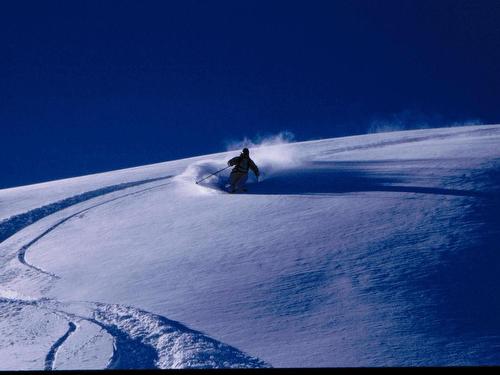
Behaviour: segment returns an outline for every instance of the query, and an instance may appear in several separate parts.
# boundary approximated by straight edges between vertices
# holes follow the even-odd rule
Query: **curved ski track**
[[[26,253],[29,248],[38,241],[61,225],[73,218],[95,208],[114,201],[138,194],[160,187],[167,185],[165,184],[155,185],[155,186],[143,189],[119,196],[96,204],[81,210],[62,219],[31,241],[23,246],[21,248],[18,252],[18,260],[25,265],[39,272],[46,274],[55,278],[59,278],[58,276],[46,271],[28,263],[25,258]],[[106,192],[99,195],[98,196],[131,187],[164,179],[170,178],[173,176],[169,176],[161,178],[150,180],[139,181],[132,184],[128,184],[125,188],[121,183],[118,188],[112,189],[106,189]],[[82,194],[85,198],[73,204],[81,203],[86,200],[98,197],[94,195],[90,198],[87,198],[88,194]],[[51,213],[54,213],[70,206],[65,206]],[[103,190],[100,189],[96,191]],[[46,215],[42,217],[48,216]]]
[[[77,328],[76,320],[85,320],[98,326],[112,336],[114,341],[113,354],[106,368],[110,369],[183,368],[222,368],[226,367],[241,368],[270,367],[265,362],[241,352],[237,349],[206,336],[202,333],[190,329],[175,321],[128,306],[99,304],[90,302],[83,303],[91,310],[91,316],[81,316],[70,312],[73,304],[46,299],[31,301],[9,298],[0,298],[0,303],[14,303],[21,308],[28,305],[50,310],[65,317],[68,321],[68,331],[51,346],[45,358],[45,370],[53,370],[57,352]],[[0,222],[0,243],[35,222],[71,206],[117,191],[171,178],[172,176],[163,177],[113,185],[74,196],[19,214]],[[67,221],[90,210],[114,201],[142,193],[167,185],[168,182],[128,193],[89,206],[60,220],[18,250],[17,258],[24,265],[36,271],[56,278],[60,277],[28,263],[25,258],[27,250],[35,243]]]
[[[75,320],[86,320],[97,325],[113,337],[114,341],[113,354],[106,368],[110,369],[145,368],[175,368],[270,367],[267,363],[243,353],[237,349],[208,337],[200,332],[194,331],[175,321],[128,306],[99,304],[90,302],[77,302],[72,304],[86,304],[92,312],[90,316],[82,316],[69,312],[71,304],[45,299],[31,301],[0,297],[0,303],[14,303],[20,306],[29,305],[51,310],[66,317],[68,321],[68,331],[52,345],[45,359],[45,370],[53,370],[57,351],[77,328]],[[0,244],[8,238],[37,221],[71,206],[117,191],[170,178],[174,176],[167,176],[114,185],[80,194],[13,216],[0,222]],[[329,154],[368,149],[480,133],[497,132],[497,129],[484,128],[444,134],[415,136],[404,139],[389,140],[360,145],[347,146],[333,149]],[[162,184],[119,196],[96,204],[81,210],[60,220],[41,234],[19,249],[17,257],[22,264],[38,272],[57,278],[57,276],[28,263],[25,258],[26,252],[29,248],[43,237],[67,221],[92,209],[108,203],[166,185]]]
[[[45,358],[45,370],[54,370],[53,365],[55,357],[55,355],[57,351],[71,334],[76,330],[77,326],[73,322],[69,322],[68,327],[69,325],[68,331],[60,338],[53,344]]]

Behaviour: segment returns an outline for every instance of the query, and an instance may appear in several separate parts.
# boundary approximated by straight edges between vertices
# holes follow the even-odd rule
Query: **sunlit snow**
[[[500,124],[384,133],[307,142],[254,145],[249,152],[263,173],[258,183],[251,175],[247,194],[224,193],[229,170],[195,185],[197,180],[223,167],[239,150],[0,191],[0,370],[118,368],[396,366],[462,365],[500,364],[500,255],[497,248],[500,237]]]

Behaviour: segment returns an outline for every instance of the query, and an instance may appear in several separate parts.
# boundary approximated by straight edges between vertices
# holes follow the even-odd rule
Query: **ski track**
[[[113,185],[90,191],[67,198],[27,211],[27,212],[15,215],[0,222],[0,243],[4,241],[16,233],[28,226],[44,218],[45,217],[69,207],[100,196],[114,192],[141,185],[167,179],[174,177],[171,175],[168,176],[142,180],[124,183]]]
[[[460,132],[456,132],[449,134],[441,134],[421,136],[417,136],[400,139],[389,140],[370,143],[369,144],[348,146],[335,149],[328,153],[332,155],[334,154],[352,151],[364,150],[383,147],[397,145],[403,145],[401,144],[420,142],[430,140],[436,140],[450,138],[461,137],[459,136],[487,133],[496,133],[498,129],[483,128],[485,129],[464,130]]]
[[[55,355],[57,351],[63,344],[71,334],[75,331],[77,327],[73,322],[69,322],[68,324],[69,326],[68,331],[59,339],[53,344],[48,353],[45,359],[45,370],[47,371],[54,370],[53,365],[55,357]]]
[[[31,241],[22,247],[18,252],[18,260],[23,264],[30,268],[55,278],[60,278],[56,275],[41,269],[31,264],[26,261],[26,253],[28,249],[46,235],[54,230],[58,227],[76,216],[80,215],[90,210],[108,203],[134,195],[160,187],[164,186],[167,184],[162,184],[136,191],[113,198],[96,204],[81,210],[62,219]],[[154,179],[152,180],[144,180],[147,182],[136,183],[127,187],[130,187],[151,182],[157,181],[160,179]],[[107,194],[115,191],[125,189],[121,186],[119,189],[113,190],[108,190],[101,195]],[[74,204],[82,203],[83,201],[94,198],[95,196],[91,198],[87,198]],[[54,213],[70,206],[65,206],[58,210],[51,213]],[[172,176],[160,178],[162,179],[171,178]]]
[[[66,303],[65,309],[59,308],[60,302],[42,298],[37,301],[27,301],[9,298],[0,298],[0,302],[17,303],[20,307],[28,305],[51,310],[55,313],[64,315],[69,322],[67,332],[52,345],[45,358],[45,370],[53,370],[57,353],[77,327],[73,320],[78,319],[85,320],[98,326],[112,336],[114,341],[113,355],[105,369],[190,368],[250,368],[269,367],[269,365],[257,358],[249,356],[237,349],[188,328],[179,323],[151,313],[127,306],[101,304],[86,302],[93,312],[91,317],[80,316],[66,311],[72,307]],[[0,223],[0,243],[37,221],[71,206],[114,192],[141,185],[171,178],[172,176],[162,177],[114,185],[73,196],[14,216]],[[27,250],[43,237],[74,217],[108,203],[158,188],[168,184],[160,184],[112,198],[78,211],[60,220],[21,248],[17,257],[22,264],[36,271],[55,278],[60,277],[28,263],[25,258]]]
[[[249,356],[235,348],[208,337],[202,333],[190,329],[179,323],[151,313],[127,306],[85,302],[92,312],[90,318],[66,311],[71,308],[71,303],[65,303],[63,307],[60,302],[42,298],[36,301],[27,301],[10,298],[0,298],[0,303],[17,303],[20,307],[28,305],[51,310],[55,313],[64,315],[68,320],[68,330],[50,348],[45,358],[45,370],[53,370],[57,352],[77,329],[74,319],[85,320],[98,326],[112,336],[114,341],[113,353],[106,369],[187,368],[220,368],[225,367],[242,368],[271,367],[258,358]],[[0,222],[0,243],[32,224],[48,216],[67,208],[110,193],[158,181],[169,179],[174,176],[161,177],[118,184],[86,192],[15,215]],[[74,217],[105,204],[151,190],[167,184],[162,184],[119,196],[96,204],[81,210],[60,220],[21,248],[18,252],[18,260],[26,266],[38,272],[57,278],[58,276],[30,264],[26,260],[26,253],[29,248],[43,237]],[[332,150],[331,154],[439,139],[492,131],[494,129],[479,129],[447,134],[421,136],[343,147]]]

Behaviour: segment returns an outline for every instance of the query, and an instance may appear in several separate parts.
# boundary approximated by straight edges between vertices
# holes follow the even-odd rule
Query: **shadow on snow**
[[[411,185],[406,184],[411,177],[403,172],[387,172],[387,167],[382,171],[377,171],[377,167],[390,161],[374,162],[314,162],[305,168],[297,169],[291,169],[277,172],[260,182],[248,184],[249,190],[252,194],[279,195],[292,194],[296,195],[307,194],[334,194],[358,192],[395,192],[478,197],[488,197],[488,193],[478,191],[439,187],[431,187]],[[401,160],[396,162],[401,164]]]

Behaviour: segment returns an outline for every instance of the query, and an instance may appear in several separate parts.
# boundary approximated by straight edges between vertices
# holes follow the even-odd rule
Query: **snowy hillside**
[[[222,153],[0,191],[0,370],[204,367],[268,367],[471,365],[500,364],[500,256],[498,244],[500,240],[500,125],[393,132],[250,148],[251,156],[264,174],[259,182],[249,178],[248,193],[229,195],[221,190],[227,179],[229,170],[196,186],[195,180],[223,167],[238,151]]]

